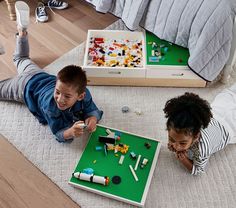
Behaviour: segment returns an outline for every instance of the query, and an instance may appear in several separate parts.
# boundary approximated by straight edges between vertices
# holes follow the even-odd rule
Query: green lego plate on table
[[[118,200],[138,206],[144,206],[146,198],[156,164],[160,149],[161,143],[157,140],[137,135],[127,132],[107,127],[98,124],[96,131],[91,134],[87,144],[77,165],[73,172],[80,172],[87,168],[92,168],[94,171],[94,175],[103,176],[108,176],[110,180],[109,184],[106,186],[101,184],[80,180],[72,176],[69,182],[73,186],[93,192]],[[99,142],[98,137],[101,136],[107,136],[106,130],[109,129],[113,132],[120,135],[120,141],[115,143],[117,144],[121,143],[129,146],[128,152],[125,155],[120,152],[114,153],[114,150],[108,150],[106,155],[104,149],[101,151],[96,151],[96,146],[103,146],[103,143]],[[138,181],[135,180],[130,170],[129,165],[130,165],[134,168],[137,160],[133,159],[130,155],[130,152],[134,152],[138,156],[140,153],[141,159],[139,165],[136,171]],[[114,176],[119,176],[121,180],[120,184],[115,184],[111,181]],[[140,165],[144,158],[148,159],[148,163],[142,169]],[[125,156],[123,163],[119,164],[121,154]],[[151,146],[147,149],[147,144]]]
[[[189,51],[188,49],[169,42],[161,39],[152,33],[148,31],[146,31],[146,58],[147,66],[157,66],[161,65],[176,66],[187,66],[187,64],[189,57]],[[155,54],[156,51],[156,56]]]

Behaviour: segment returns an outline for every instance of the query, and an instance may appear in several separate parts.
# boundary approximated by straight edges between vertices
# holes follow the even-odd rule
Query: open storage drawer
[[[160,39],[148,31],[144,32],[137,32],[114,30],[89,30],[88,32],[85,50],[83,69],[85,70],[88,77],[88,85],[116,85],[139,86],[148,86],[193,87],[205,87],[206,81],[202,79],[189,69],[187,65],[187,61],[189,56],[188,49],[181,47]]]
[[[113,30],[89,30],[88,33],[85,50],[84,63],[83,67],[86,72],[90,80],[92,76],[93,77],[102,77],[107,78],[111,77],[122,78],[132,77],[141,78],[145,78],[145,51],[144,36],[142,32],[136,32]]]

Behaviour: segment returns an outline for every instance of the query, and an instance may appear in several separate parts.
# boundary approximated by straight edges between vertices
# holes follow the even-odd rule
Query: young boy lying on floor
[[[23,103],[25,103],[32,114],[44,125],[48,124],[52,132],[56,137],[59,142],[64,142],[70,140],[83,134],[84,128],[83,122],[85,123],[86,129],[90,132],[95,131],[97,122],[101,119],[103,112],[99,110],[93,101],[89,91],[86,87],[87,83],[86,73],[79,66],[69,65],[60,70],[56,77],[47,73],[36,65],[32,61],[29,57],[29,51],[27,27],[29,23],[29,7],[24,1],[17,1],[15,5],[17,20],[17,26],[18,32],[16,36],[16,47],[13,60],[17,68],[18,75],[10,79],[4,80],[0,82],[0,100],[11,100]]]

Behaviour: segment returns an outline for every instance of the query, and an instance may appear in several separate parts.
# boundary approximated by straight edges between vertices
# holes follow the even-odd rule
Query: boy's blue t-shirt
[[[100,118],[101,119],[103,112],[99,110],[93,101],[90,92],[86,87],[86,94],[84,99],[75,103],[70,109],[62,110],[58,109],[55,101],[53,96],[56,83],[56,76],[48,74],[43,72],[35,75],[29,80],[25,88],[24,92],[24,96],[25,102],[30,111],[39,121],[41,123],[45,125],[48,124],[51,130],[56,137],[58,141],[63,142],[65,141],[64,136],[64,131],[72,126],[74,122],[80,120],[84,120],[91,116],[95,116],[99,122]]]

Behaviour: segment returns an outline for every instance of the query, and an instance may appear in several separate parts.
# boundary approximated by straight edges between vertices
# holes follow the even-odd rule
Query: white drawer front
[[[201,78],[189,69],[187,69],[186,67],[182,69],[178,68],[174,69],[167,68],[157,69],[148,68],[146,72],[146,78],[160,78],[177,79],[201,79]]]
[[[145,74],[146,70],[145,69],[141,69],[135,68],[136,69],[116,68],[96,68],[98,67],[90,68],[86,68],[85,66],[84,70],[85,70],[88,77],[116,77],[120,78],[122,77],[126,78],[130,77],[137,78],[145,78]]]

